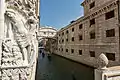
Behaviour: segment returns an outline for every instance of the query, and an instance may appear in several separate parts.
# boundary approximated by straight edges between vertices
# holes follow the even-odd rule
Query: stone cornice
[[[91,12],[93,13],[87,16],[90,18],[92,18],[102,14],[109,11],[111,9],[117,7],[117,3],[118,5],[117,0],[115,0],[115,1],[111,3],[109,1],[109,3],[106,7],[105,4],[102,8],[98,7],[100,8],[96,8],[98,9],[93,12]]]
[[[102,5],[102,8],[100,8],[101,6],[96,9],[95,11],[90,14],[86,15],[82,17],[81,17],[71,24],[68,25],[60,30],[59,32],[63,31],[81,22],[87,19],[89,19],[97,17],[105,13],[106,12],[107,12],[113,8],[117,7],[118,1],[119,0],[116,0],[112,1],[111,3],[111,1],[107,3]],[[109,5],[106,5],[107,4]]]
[[[81,5],[83,6],[92,2],[96,0],[86,0],[82,2]]]
[[[90,2],[92,0],[86,0],[82,3],[80,4],[83,6]]]

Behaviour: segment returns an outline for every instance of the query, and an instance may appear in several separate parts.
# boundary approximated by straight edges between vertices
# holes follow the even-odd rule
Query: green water
[[[94,72],[93,68],[86,66],[82,64],[77,63],[67,59],[63,58],[59,56],[55,55],[53,55],[52,53],[51,58],[48,58],[46,55],[43,59],[41,55],[39,55],[38,64],[37,69],[36,80],[94,80]]]

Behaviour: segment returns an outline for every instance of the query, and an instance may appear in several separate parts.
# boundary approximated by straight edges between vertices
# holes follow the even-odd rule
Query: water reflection
[[[72,80],[76,80],[75,76],[76,75],[72,74]]]
[[[82,65],[69,60],[63,58],[52,54],[53,55],[47,56],[49,55],[45,55],[43,59],[40,54],[39,57],[37,71],[36,80],[94,80],[94,73],[93,69],[87,66]]]
[[[51,61],[52,58],[51,55],[49,55],[47,56],[49,61]]]

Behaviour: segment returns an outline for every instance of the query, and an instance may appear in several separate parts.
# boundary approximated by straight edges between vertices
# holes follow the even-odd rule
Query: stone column
[[[2,41],[4,37],[4,19],[5,7],[5,0],[0,0],[0,68],[1,66],[1,59],[2,55],[1,57],[2,53]],[[1,70],[0,72],[0,78],[1,76]]]
[[[95,74],[94,80],[105,80],[101,78],[103,77],[102,76],[104,72],[104,70],[96,69],[94,71],[94,76]]]
[[[95,74],[95,76],[94,80],[120,80],[120,66],[113,66],[115,67],[111,67],[107,69],[102,70],[104,69],[96,69],[94,70]]]

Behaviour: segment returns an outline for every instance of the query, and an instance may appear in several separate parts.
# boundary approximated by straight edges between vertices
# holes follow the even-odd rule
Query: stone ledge
[[[97,66],[96,62],[92,62],[97,60],[93,59],[95,58],[88,58],[90,57],[86,58],[83,57],[72,55],[65,54],[67,55],[63,54],[61,54],[53,53],[59,56],[63,57],[76,62],[86,65],[93,68],[96,68]]]

